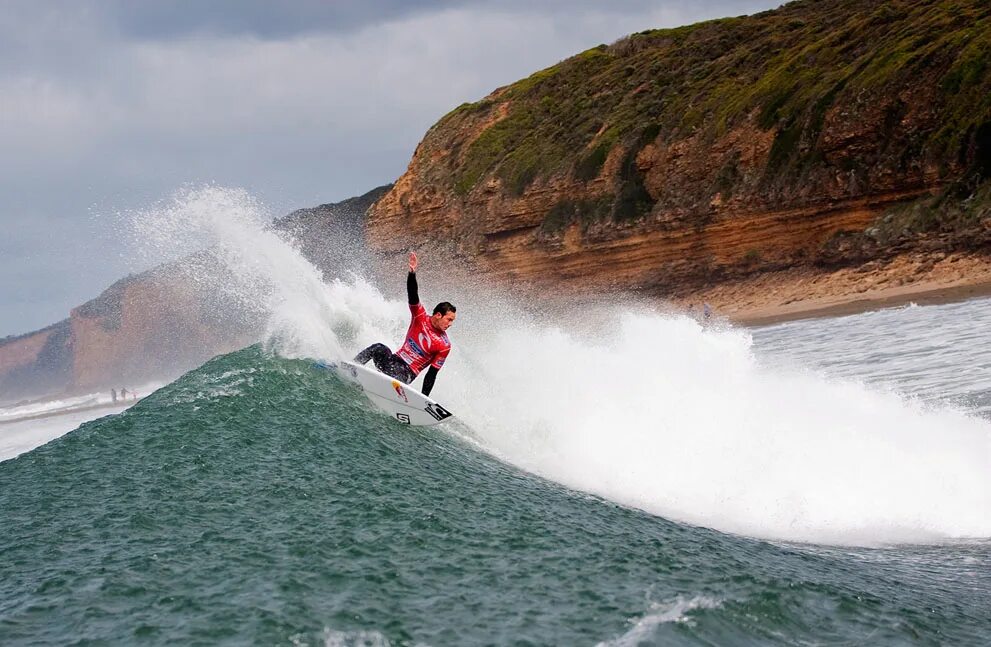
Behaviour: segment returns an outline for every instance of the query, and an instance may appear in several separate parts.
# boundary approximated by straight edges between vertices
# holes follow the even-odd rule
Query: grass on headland
[[[980,133],[991,127],[991,4],[983,0],[933,1],[801,0],[777,10],[747,17],[729,18],[673,29],[643,31],[608,46],[599,45],[505,88],[497,96],[452,110],[435,128],[465,116],[486,115],[508,101],[508,114],[485,130],[470,144],[451,173],[457,194],[468,195],[485,177],[496,176],[510,195],[521,195],[533,182],[561,174],[587,183],[600,175],[612,151],[619,146],[623,160],[608,217],[618,220],[637,219],[654,206],[632,161],[643,146],[657,139],[668,142],[691,137],[711,142],[752,118],[760,129],[776,132],[762,183],[788,186],[827,163],[820,136],[830,110],[863,110],[873,102],[886,106],[887,149],[873,152],[879,159],[852,160],[850,164],[888,163],[905,167],[934,159],[945,172],[962,164],[976,164]],[[917,94],[930,105],[938,118],[915,132],[901,132],[898,125]],[[716,179],[721,191],[731,195],[741,178],[728,161]]]

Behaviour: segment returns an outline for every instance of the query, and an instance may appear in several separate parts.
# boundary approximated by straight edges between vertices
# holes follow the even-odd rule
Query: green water
[[[462,437],[454,424],[426,430],[405,427],[377,413],[346,384],[304,362],[270,358],[254,348],[213,360],[119,415],[97,420],[41,448],[0,464],[0,644],[256,644],[273,645],[692,644],[988,644],[991,636],[991,547],[986,543],[876,549],[849,549],[767,543],[671,522],[552,484],[499,462]]]

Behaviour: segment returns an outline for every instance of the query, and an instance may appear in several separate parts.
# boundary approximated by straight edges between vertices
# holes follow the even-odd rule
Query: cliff
[[[57,393],[63,391],[71,379],[71,362],[70,323],[68,319],[35,332],[0,340],[0,402],[12,400],[33,393]]]
[[[674,29],[645,31],[584,52],[447,114],[425,134],[403,176],[394,184],[342,203],[298,211],[274,224],[329,276],[345,269],[364,239],[372,250],[394,255],[410,247],[440,245],[455,252],[457,264],[487,274],[495,281],[557,288],[648,289],[673,298],[742,284],[742,291],[780,291],[780,285],[764,279],[776,272],[800,272],[805,285],[820,284],[815,274],[842,267],[879,268],[875,284],[896,285],[925,274],[938,257],[945,277],[982,269],[991,243],[991,5],[984,0],[800,0],[773,11]],[[193,258],[118,282],[96,299],[73,310],[69,320],[33,334],[0,340],[0,401],[32,393],[116,386],[184,369],[255,338],[260,323],[251,311],[232,318],[217,294],[197,288],[196,272],[224,272],[204,258]],[[837,290],[862,290],[844,280],[831,282]],[[959,261],[959,252],[977,253],[978,261]]]
[[[0,402],[11,402],[22,398],[91,391],[102,388],[133,387],[145,381],[170,378],[216,355],[239,348],[258,340],[264,315],[228,301],[223,292],[210,287],[235,278],[223,276],[228,270],[215,262],[208,250],[118,281],[94,299],[72,310],[67,320],[39,331],[0,340]],[[338,275],[356,257],[354,245],[362,245],[361,222],[367,207],[388,189],[388,185],[347,201],[296,211],[271,223],[274,229],[293,239],[306,257],[329,276]]]
[[[391,254],[412,246],[442,244],[497,280],[542,284],[655,289],[674,296],[721,281],[802,266],[836,267],[901,253],[917,245],[985,250],[991,229],[987,179],[991,174],[991,5],[982,0],[939,1],[803,0],[769,12],[674,29],[646,31],[584,52],[447,114],[425,134],[405,173],[369,213],[365,234],[371,248]]]
[[[70,320],[72,357],[70,386],[75,390],[90,390],[106,386],[129,386],[158,377],[171,376],[194,367],[216,354],[237,349],[250,342],[258,325],[243,318],[234,317],[218,303],[213,293],[192,280],[194,261],[186,260],[119,281],[95,299],[71,311]]]

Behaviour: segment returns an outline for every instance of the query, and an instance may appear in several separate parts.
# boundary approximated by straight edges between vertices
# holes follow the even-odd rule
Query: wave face
[[[833,379],[791,366],[765,366],[753,351],[750,334],[732,329],[703,329],[690,317],[665,315],[627,302],[553,310],[504,298],[482,284],[445,281],[441,271],[435,280],[421,280],[421,295],[437,294],[460,305],[461,318],[453,329],[454,351],[434,394],[460,416],[481,448],[523,469],[571,487],[676,520],[755,537],[834,544],[868,544],[991,536],[991,426],[984,419],[852,381]],[[396,348],[409,320],[400,286],[393,301],[358,275],[328,281],[294,247],[265,225],[264,209],[245,192],[209,187],[179,194],[171,204],[137,218],[146,240],[171,249],[207,243],[224,280],[209,272],[202,277],[236,311],[262,312],[265,346],[285,358],[347,358],[369,343],[383,341]],[[358,254],[343,245],[335,252],[344,259]],[[443,258],[426,258],[423,265],[443,268]]]
[[[851,370],[842,379],[804,368],[801,357],[771,360],[755,350],[751,334],[730,328],[702,328],[695,321],[626,301],[553,310],[508,298],[470,280],[446,278],[441,258],[424,258],[420,292],[429,305],[442,298],[458,304],[453,353],[432,394],[459,418],[429,430],[405,428],[375,412],[360,394],[311,362],[346,357],[373,341],[395,345],[407,327],[408,310],[358,273],[342,279],[326,278],[268,226],[260,207],[244,193],[213,187],[180,195],[171,206],[140,218],[163,248],[209,244],[210,268],[223,267],[223,282],[207,271],[190,279],[217,292],[217,302],[265,323],[261,344],[214,359],[116,416],[106,417],[0,465],[0,642],[237,642],[316,644],[464,644],[527,641],[539,644],[799,643],[805,641],[895,643],[924,641],[978,644],[991,630],[985,607],[991,588],[991,424],[967,409],[861,382]]]
[[[278,358],[255,347],[211,361],[124,412],[88,424],[51,443],[0,465],[0,505],[5,519],[0,536],[0,642],[233,642],[319,644],[474,644],[527,640],[540,644],[742,643],[819,641],[856,642],[869,632],[874,643],[941,640],[961,645],[987,635],[988,545],[984,543],[867,549],[775,544],[685,525],[560,486],[480,452],[464,426],[451,430],[406,428],[375,412],[351,387],[306,361]]]

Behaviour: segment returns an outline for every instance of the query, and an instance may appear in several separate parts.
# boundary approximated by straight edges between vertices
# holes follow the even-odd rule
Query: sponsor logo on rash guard
[[[410,306],[412,318],[403,346],[394,353],[405,361],[415,376],[429,365],[439,368],[443,366],[445,360],[451,349],[451,343],[446,333],[434,330],[431,326],[428,315],[422,305],[418,303]]]
[[[407,339],[407,343],[409,347],[413,352],[422,357],[427,354],[419,344],[411,338]]]

